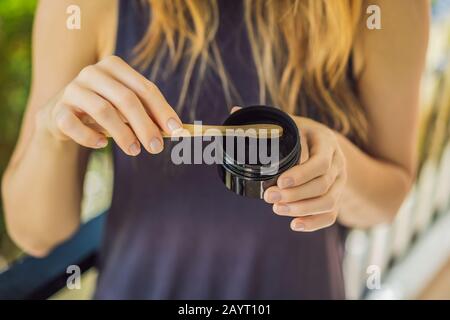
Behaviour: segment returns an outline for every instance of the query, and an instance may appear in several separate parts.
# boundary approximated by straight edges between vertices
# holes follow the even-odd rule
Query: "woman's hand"
[[[294,117],[302,135],[302,158],[299,164],[284,172],[279,178],[276,185],[265,191],[264,198],[266,202],[273,204],[273,210],[277,215],[295,217],[291,222],[291,228],[295,231],[315,231],[329,226],[335,223],[339,210],[341,197],[346,181],[346,165],[344,156],[341,150],[334,132],[322,124],[306,118]]]
[[[109,133],[121,149],[130,156],[137,156],[141,150],[141,145],[150,153],[157,154],[163,150],[163,141],[160,130],[170,133],[181,127],[180,119],[156,86],[118,57],[110,56],[95,64],[84,68],[74,80],[68,84],[60,95],[37,115],[37,127],[47,129],[59,140],[72,140],[83,146],[96,149],[105,147],[107,143],[105,131]],[[87,125],[86,118],[91,118],[98,126]]]

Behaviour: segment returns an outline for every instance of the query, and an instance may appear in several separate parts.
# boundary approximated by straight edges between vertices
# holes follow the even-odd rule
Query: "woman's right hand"
[[[181,121],[155,84],[144,77],[120,58],[115,56],[108,56],[96,64],[84,68],[78,75],[37,117],[38,127],[48,129],[53,136],[62,141],[72,140],[85,147],[97,149],[105,147],[107,143],[106,131],[123,151],[132,157],[140,154],[142,145],[149,153],[156,154],[163,150],[163,140],[160,130],[170,133],[182,126]],[[86,124],[85,118],[91,118],[97,124],[93,126]]]

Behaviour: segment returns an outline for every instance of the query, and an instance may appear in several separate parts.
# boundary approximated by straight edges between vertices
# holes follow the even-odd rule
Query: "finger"
[[[62,108],[56,116],[56,123],[59,130],[66,136],[70,138],[80,145],[90,148],[97,149],[104,148],[108,143],[106,137],[102,134],[97,132],[83,124],[79,118],[73,113],[69,106],[64,107],[66,108]]]
[[[310,157],[305,163],[293,167],[285,172],[277,179],[277,186],[283,189],[301,185],[313,179],[325,174],[330,168],[334,154],[335,149],[328,143],[316,137],[315,139],[311,140]]]
[[[287,203],[314,198],[325,195],[336,180],[338,174],[338,170],[337,165],[333,165],[329,172],[306,183],[300,186],[284,189],[274,186],[268,189],[267,190],[264,195],[264,200],[269,203],[273,203],[280,202]]]
[[[310,216],[292,219],[290,226],[293,231],[304,232],[311,232],[319,230],[328,227],[332,225],[336,222],[337,216],[337,212],[332,212],[332,213]]]
[[[98,63],[99,67],[136,93],[139,98],[142,102],[156,124],[165,132],[170,133],[182,127],[182,122],[174,110],[169,104],[157,86],[131,67],[124,61],[120,58],[116,56],[111,56]]]
[[[114,107],[105,99],[94,92],[80,86],[73,81],[66,89],[63,96],[63,101],[73,107],[78,108],[90,116],[102,127],[107,131],[125,153],[129,155],[135,156],[140,153],[140,144],[135,135],[128,125],[125,124]]]
[[[342,188],[343,187],[344,179],[338,178],[326,194],[322,196],[310,199],[287,203],[282,202],[278,202],[273,205],[273,211],[277,214],[283,216],[299,217],[302,216],[314,215],[332,212],[336,210],[339,202]]]
[[[307,140],[305,131],[300,129],[300,143],[301,145],[300,162],[298,163],[302,164],[308,160],[309,158],[309,152]]]
[[[80,76],[80,80],[83,84],[109,101],[120,111],[127,120],[141,142],[148,151],[155,154],[161,152],[163,148],[163,141],[160,130],[150,117],[139,99],[134,92],[124,85],[110,76],[101,69],[94,67],[90,67],[90,69]]]
[[[286,203],[298,201],[325,195],[335,182],[342,169],[342,160],[335,153],[330,170],[325,174],[310,181],[302,185],[285,189],[281,189],[277,186],[269,187],[264,194],[264,200],[269,203],[281,202]]]

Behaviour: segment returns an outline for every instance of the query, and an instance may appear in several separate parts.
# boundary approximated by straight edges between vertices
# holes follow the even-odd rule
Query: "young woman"
[[[25,251],[34,256],[44,256],[54,247],[72,235],[79,226],[83,178],[90,150],[106,147],[108,141],[101,132],[85,125],[81,119],[87,115],[112,135],[115,168],[114,193],[101,251],[96,298],[292,298],[344,298],[342,271],[342,240],[338,225],[363,228],[391,221],[408,191],[414,178],[419,86],[427,46],[429,9],[426,0],[369,1],[381,8],[381,30],[369,30],[366,25],[368,3],[356,0],[209,1],[203,0],[182,1],[40,0],[35,22],[32,90],[19,142],[3,181],[3,196],[8,229],[11,236]],[[232,105],[246,106],[261,103],[274,105],[291,114],[304,136],[302,161],[278,178],[278,184],[265,192],[265,201],[236,196],[224,188],[213,166],[193,165],[176,166],[170,162],[170,143],[162,140],[160,131],[171,132],[185,122],[222,123]],[[66,29],[67,7],[75,3],[81,8],[81,29]]]

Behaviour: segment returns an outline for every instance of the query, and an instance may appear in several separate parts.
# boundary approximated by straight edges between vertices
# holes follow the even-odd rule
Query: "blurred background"
[[[450,0],[432,0],[433,13],[428,61],[423,83],[420,134],[417,144],[420,151],[420,168],[416,184],[405,201],[393,224],[379,226],[370,230],[352,230],[346,241],[346,257],[344,263],[347,295],[348,299],[450,299]],[[14,299],[29,298],[74,299],[89,299],[95,286],[96,271],[92,266],[95,260],[95,253],[100,241],[104,215],[111,197],[112,173],[111,154],[107,151],[93,153],[87,173],[83,206],[83,219],[85,223],[78,234],[45,259],[36,259],[24,256],[6,235],[0,200],[0,298]],[[31,32],[36,0],[0,0],[0,178],[8,162],[16,141],[29,90],[31,66]],[[81,289],[70,290],[66,288],[67,266],[77,264],[83,272]]]

